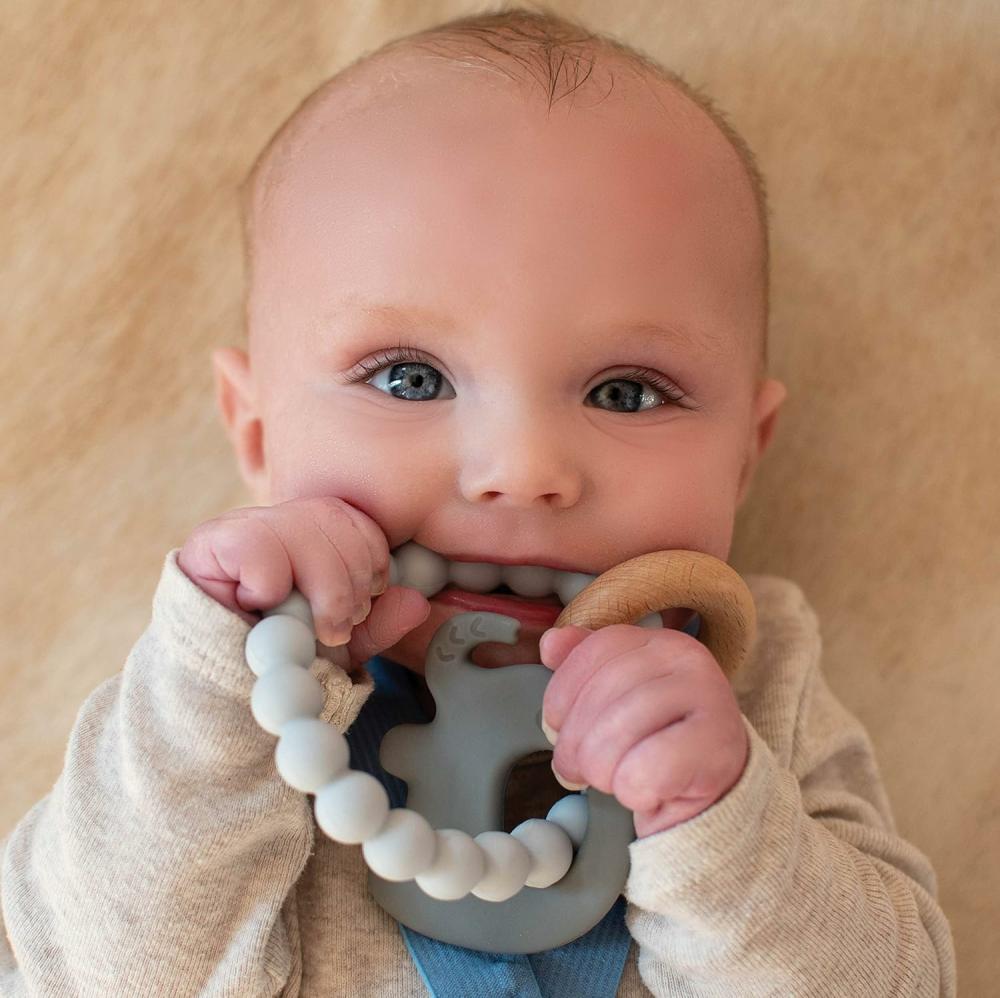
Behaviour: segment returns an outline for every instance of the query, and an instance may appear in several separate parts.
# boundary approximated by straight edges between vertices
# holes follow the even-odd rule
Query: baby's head
[[[219,402],[245,480],[260,505],[313,495],[335,495],[363,510],[382,527],[392,551],[410,539],[451,559],[542,565],[596,574],[646,551],[687,548],[727,559],[737,510],[769,440],[786,390],[766,375],[767,238],[763,188],[747,149],[706,101],[638,55],[548,13],[518,11],[463,19],[392,43],[347,68],[309,97],[271,140],[246,182],[249,353],[231,347],[214,353]],[[429,620],[384,654],[419,671],[430,636],[459,609],[433,601]],[[491,664],[536,660],[540,627],[490,659]],[[681,626],[688,613],[664,613],[666,626]]]

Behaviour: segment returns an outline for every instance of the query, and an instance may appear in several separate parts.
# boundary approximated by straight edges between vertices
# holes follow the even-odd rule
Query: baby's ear
[[[741,506],[748,493],[750,485],[760,460],[772,441],[778,412],[788,393],[783,383],[774,379],[766,379],[759,385],[755,400],[753,423],[743,466],[740,473],[736,506]]]
[[[263,444],[263,427],[257,411],[255,393],[249,358],[244,350],[233,347],[224,347],[212,351],[212,360],[216,401],[226,432],[234,448],[242,478],[256,497],[262,495],[266,484]]]

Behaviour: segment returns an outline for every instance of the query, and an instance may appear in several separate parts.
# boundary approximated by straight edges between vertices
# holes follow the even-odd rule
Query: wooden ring
[[[728,679],[742,666],[749,654],[756,636],[756,609],[751,593],[741,576],[728,564],[708,554],[687,550],[665,550],[643,554],[623,562],[600,575],[565,606],[553,626],[577,625],[595,630],[616,623],[633,623],[650,613],[673,608],[690,608],[702,617],[698,639],[711,651]]]

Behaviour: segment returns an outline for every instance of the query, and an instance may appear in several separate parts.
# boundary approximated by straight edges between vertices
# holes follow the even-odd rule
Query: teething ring
[[[336,728],[319,720],[324,701],[322,686],[308,671],[316,652],[311,612],[305,597],[294,591],[249,631],[246,646],[247,663],[258,676],[250,702],[255,717],[266,730],[279,737],[274,760],[281,777],[297,790],[315,794],[315,818],[322,831],[337,842],[362,845],[374,898],[401,922],[446,942],[506,952],[532,952],[575,939],[599,920],[622,891],[628,868],[628,844],[634,836],[631,815],[611,797],[593,790],[558,801],[545,819],[528,819],[508,834],[497,830],[499,773],[506,772],[518,754],[550,747],[539,725],[541,698],[551,673],[538,663],[486,670],[472,664],[467,654],[483,641],[517,642],[518,620],[494,613],[460,613],[441,626],[428,647],[426,677],[432,692],[445,678],[478,685],[462,705],[461,687],[453,684],[430,725],[398,725],[383,738],[382,767],[408,782],[410,807],[389,808],[387,793],[375,776],[350,769],[347,741]],[[684,606],[702,615],[700,637],[729,677],[748,655],[755,635],[755,604],[741,577],[725,563],[697,551],[659,551],[633,558],[600,575],[563,608],[556,625],[577,624],[593,629],[617,623],[631,623],[656,610]],[[455,821],[455,802],[464,796],[453,782],[435,796],[419,784],[421,774],[408,760],[421,757],[413,746],[433,744],[433,725],[455,716],[474,716],[483,734],[502,727],[513,743],[494,746],[489,779],[463,783],[465,797],[478,797],[470,821]],[[492,727],[481,719],[508,694],[522,699],[499,709],[503,722]],[[455,764],[454,746],[440,755],[438,769]]]
[[[701,618],[698,640],[712,652],[726,676],[730,678],[746,660],[756,636],[756,614],[752,596],[740,575],[726,563],[702,552],[683,550],[665,550],[639,555],[604,572],[564,607],[554,626],[576,625],[596,629],[616,623],[632,623],[649,613],[669,608],[688,608],[697,611]]]

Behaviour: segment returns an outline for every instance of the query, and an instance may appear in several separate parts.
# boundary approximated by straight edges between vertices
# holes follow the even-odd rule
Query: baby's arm
[[[820,672],[820,639],[814,615],[806,608],[762,640],[761,668],[774,671],[747,724],[751,753],[742,777],[726,796],[693,819],[632,843],[628,924],[640,947],[639,968],[648,987],[657,995],[821,996],[954,996],[955,962],[950,928],[936,900],[936,879],[928,859],[896,833],[867,732],[833,695]],[[789,718],[789,738],[783,737],[781,718]],[[794,627],[800,628],[799,639],[787,640]]]
[[[0,995],[213,995],[268,996],[297,994],[300,966],[294,886],[313,847],[313,827],[307,797],[283,783],[273,765],[275,741],[253,718],[248,701],[255,677],[243,657],[249,623],[204,593],[178,568],[176,549],[168,554],[153,602],[152,620],[130,653],[124,669],[98,686],[81,707],[68,740],[64,769],[50,793],[25,816],[1,846]],[[372,688],[332,666],[324,682],[328,703],[322,716],[344,731]]]

